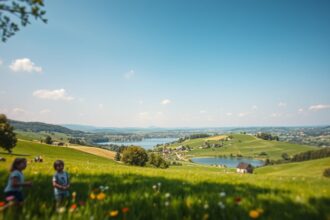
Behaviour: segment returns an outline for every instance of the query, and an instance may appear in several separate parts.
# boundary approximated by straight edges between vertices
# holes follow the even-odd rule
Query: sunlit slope
[[[240,155],[247,157],[252,157],[264,159],[268,158],[271,159],[281,159],[281,154],[286,153],[290,156],[305,151],[318,149],[317,147],[304,145],[294,144],[285,142],[275,141],[269,141],[256,138],[255,136],[239,134],[233,134],[233,139],[226,141],[219,140],[221,141],[208,140],[210,138],[201,138],[197,139],[187,140],[181,143],[177,143],[169,146],[170,147],[176,147],[181,145],[188,146],[194,149],[186,154],[191,157],[204,156],[218,156],[231,155],[235,156]],[[218,143],[218,144],[223,143],[225,146],[217,148],[212,148],[200,149],[203,145],[207,141],[211,144]],[[266,153],[268,155],[261,155],[262,152]]]
[[[292,163],[275,165],[271,166],[262,167],[255,170],[255,173],[259,175],[263,175],[284,176],[296,176],[317,177],[321,177],[323,173],[323,172],[326,168],[330,168],[330,157],[326,158]]]

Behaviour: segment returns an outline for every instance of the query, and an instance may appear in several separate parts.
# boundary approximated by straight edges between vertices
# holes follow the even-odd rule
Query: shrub
[[[330,177],[330,168],[326,168],[323,173],[323,176],[326,177]]]
[[[132,165],[140,166],[144,166],[148,160],[148,156],[146,152],[143,148],[135,146],[134,146],[126,148],[123,152],[122,159],[122,160],[124,163]]]
[[[149,163],[152,165],[156,167],[163,168],[168,168],[169,166],[169,165],[160,155],[153,153],[151,153],[149,157]]]

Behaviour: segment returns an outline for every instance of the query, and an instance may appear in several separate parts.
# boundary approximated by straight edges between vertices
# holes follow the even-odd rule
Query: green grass
[[[255,158],[264,159],[268,158],[274,160],[281,159],[282,153],[287,153],[289,156],[306,151],[318,149],[317,147],[302,145],[294,144],[285,142],[271,141],[262,140],[250,135],[233,134],[233,139],[229,141],[224,141],[224,146],[219,148],[215,148],[199,149],[199,147],[203,145],[207,138],[201,138],[197,139],[187,140],[182,143],[178,143],[168,146],[172,148],[182,145],[188,145],[194,149],[186,154],[187,157],[214,156],[227,156],[231,155],[231,154],[235,156],[239,154],[245,157],[251,157]],[[258,155],[262,152],[266,152],[268,156],[262,156]],[[219,141],[209,141],[209,143],[222,143]]]
[[[22,214],[25,219],[91,219],[92,216],[96,219],[250,219],[249,212],[256,209],[264,210],[259,219],[329,219],[330,185],[330,179],[322,176],[322,169],[330,166],[329,159],[324,159],[293,164],[287,164],[257,169],[256,174],[248,175],[237,174],[230,170],[186,163],[182,166],[174,166],[167,169],[162,169],[127,166],[116,162],[64,147],[58,147],[24,141],[19,141],[13,156],[0,151],[0,157],[5,157],[8,161],[0,163],[0,176],[1,188],[4,188],[9,173],[8,168],[12,160],[18,156],[26,156],[29,160],[38,155],[42,155],[46,162],[40,163],[29,163],[27,168],[24,172],[26,180],[32,180],[34,184],[32,188],[25,190],[26,199]],[[78,209],[72,212],[57,213],[53,211],[53,194],[51,184],[51,177],[54,172],[51,164],[57,159],[62,159],[66,162],[65,169],[71,174],[71,192],[77,192],[77,200],[69,201],[69,205],[78,204]],[[106,198],[101,201],[89,199],[89,194],[101,186],[109,186],[109,190],[105,192]],[[0,219],[11,219],[10,210],[5,213],[0,211]],[[109,216],[109,211],[118,210],[118,215],[114,217]],[[125,206],[130,210],[125,214],[120,210]],[[86,205],[80,206],[78,201],[83,201]],[[255,141],[244,136],[245,141]],[[225,196],[220,196],[221,192],[225,192]],[[2,195],[0,201],[4,201]],[[302,171],[306,175],[301,175]]]

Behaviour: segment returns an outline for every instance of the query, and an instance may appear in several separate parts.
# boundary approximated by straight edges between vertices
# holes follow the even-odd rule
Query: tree
[[[51,137],[49,136],[47,136],[44,141],[46,144],[52,144],[52,142],[53,142]]]
[[[11,149],[15,147],[17,142],[16,134],[13,131],[14,129],[9,123],[6,116],[4,114],[0,114],[0,147],[4,148],[6,150],[10,153],[12,153],[12,151]]]
[[[119,152],[118,150],[115,155],[115,159],[114,157],[115,161],[120,161],[121,157],[120,153]]]
[[[47,11],[43,10],[44,4],[44,0],[0,0],[0,25],[1,39],[4,43],[9,37],[12,37],[15,33],[19,31],[21,26],[25,26],[30,23],[32,16],[36,20],[40,20],[45,23],[47,23],[47,19],[43,18]]]
[[[154,166],[160,168],[168,168],[169,166],[169,165],[160,155],[153,153],[151,153],[149,157],[149,163]]]
[[[146,152],[143,148],[135,146],[134,146],[126,148],[123,152],[122,159],[123,162],[127,164],[140,166],[144,166],[148,160],[148,156]]]

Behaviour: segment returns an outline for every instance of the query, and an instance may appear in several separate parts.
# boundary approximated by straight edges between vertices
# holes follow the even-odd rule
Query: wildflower
[[[77,207],[77,205],[76,204],[72,204],[69,210],[71,212],[73,212]]]
[[[106,196],[105,193],[102,192],[98,194],[97,197],[98,200],[104,200]]]
[[[0,201],[2,202],[0,202],[0,207],[1,207],[5,206],[5,202]]]
[[[152,188],[155,190],[157,189],[157,186],[155,185],[154,184]]]
[[[97,196],[93,193],[92,194],[91,192],[90,197],[93,201],[96,197]]]
[[[77,193],[75,192],[73,192],[72,195],[72,199],[75,200],[76,198]]]
[[[226,193],[224,192],[220,192],[219,196],[220,194],[220,197],[225,197],[226,195]]]
[[[109,188],[109,186],[105,186],[104,189],[104,190],[108,190]]]
[[[235,200],[235,202],[238,206],[240,204],[242,199],[240,197],[236,197]]]
[[[12,201],[16,198],[13,196],[7,196],[6,199],[6,201]]]
[[[64,213],[66,209],[64,208],[66,207],[62,207],[58,208],[57,212],[58,210],[58,213]]]
[[[208,203],[205,203],[204,205],[204,209],[208,209],[209,207]]]
[[[116,217],[118,214],[119,213],[118,210],[113,210],[109,212],[109,215],[112,217]]]
[[[159,188],[161,186],[161,182],[158,182],[157,186],[158,184]]]
[[[165,206],[169,206],[169,202],[167,200],[165,203]]]
[[[223,209],[225,208],[225,207],[224,203],[220,201],[218,204],[222,210]]]
[[[123,213],[127,213],[129,210],[129,208],[127,207],[123,207],[122,210]]]
[[[252,210],[249,212],[249,216],[254,219],[257,219],[260,215],[260,213],[256,210]]]
[[[170,193],[166,193],[165,196],[165,198],[169,198],[171,196]]]

